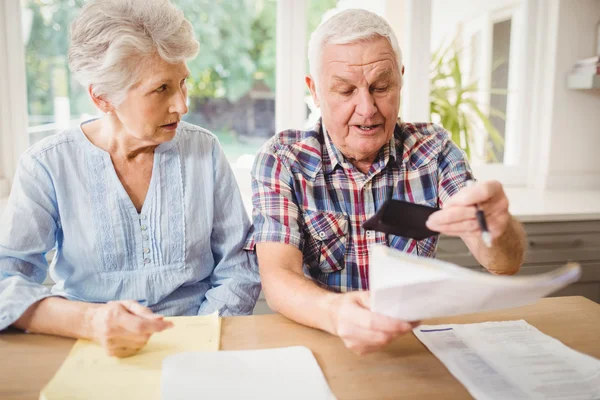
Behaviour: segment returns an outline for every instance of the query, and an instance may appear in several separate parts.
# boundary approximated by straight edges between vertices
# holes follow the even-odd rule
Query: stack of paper
[[[163,362],[162,389],[162,399],[167,400],[208,399],[246,399],[277,400],[281,399],[292,400],[330,400],[335,399],[317,362],[309,349],[305,347],[298,346],[285,348],[258,350],[232,351],[221,351],[217,353],[181,353],[167,357]]]
[[[551,272],[534,276],[497,276],[487,273],[474,271],[445,262],[427,258],[422,258],[380,245],[374,245],[370,250],[370,270],[371,310],[395,318],[412,321],[519,306],[533,302],[579,279],[581,272],[579,265],[571,264]]]
[[[217,313],[202,317],[181,317],[165,318],[174,322],[174,327],[153,335],[142,351],[136,355],[121,359],[107,356],[104,349],[95,343],[84,340],[77,341],[67,358],[57,373],[40,394],[40,399],[49,400],[68,399],[72,400],[119,399],[133,400],[138,399],[160,399],[160,383],[162,362],[165,357],[172,354],[191,350],[218,351],[220,341],[220,319]]]
[[[477,399],[483,400],[556,399],[588,400],[600,399],[600,361],[571,349],[555,339],[544,334],[521,319],[520,321],[488,322],[478,324],[421,326],[413,330],[416,336],[448,369],[466,388]]]

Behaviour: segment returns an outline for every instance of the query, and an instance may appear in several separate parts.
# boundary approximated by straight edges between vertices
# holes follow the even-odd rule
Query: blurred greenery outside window
[[[277,0],[172,0],[192,24],[200,44],[200,54],[188,63],[191,74],[188,84],[189,113],[182,119],[208,129],[217,135],[229,160],[234,163],[242,154],[254,155],[264,141],[275,133],[275,85],[277,10]],[[23,12],[23,36],[25,49],[29,124],[28,130],[30,145],[47,136],[78,125],[82,121],[97,117],[99,113],[88,98],[87,91],[76,82],[68,69],[67,54],[69,43],[69,26],[86,0],[21,0]],[[336,6],[336,0],[307,0],[307,36],[320,23],[323,13]]]
[[[183,119],[210,130],[218,136],[228,158],[234,163],[243,155],[253,156],[264,142],[275,133],[275,108],[277,0],[171,0],[191,22],[201,46],[199,55],[188,63],[192,76],[189,82],[189,112]],[[89,99],[87,92],[72,77],[67,67],[68,33],[70,24],[86,0],[21,0],[23,11],[23,35],[25,50],[30,143],[100,115]],[[463,45],[435,52],[431,67],[431,118],[450,131],[455,142],[479,163],[507,162],[505,130],[507,110],[507,81],[497,85],[495,78],[486,85],[479,84],[481,79],[473,72],[482,57],[482,50],[474,51],[475,47],[485,49],[478,33],[468,38],[463,37]],[[356,6],[357,1],[339,0],[306,0],[306,44],[311,33],[332,9]],[[503,52],[505,62],[513,44],[510,40],[496,40],[496,36],[510,38],[516,25],[497,23],[493,24],[493,43],[506,43],[506,48],[496,47],[486,50],[498,61],[497,48]],[[306,89],[305,97],[308,126],[319,116]],[[436,24],[456,30],[456,23],[468,26],[459,14],[450,24]],[[492,70],[506,81],[508,67],[506,63]],[[450,7],[454,2],[434,0],[433,7]],[[307,70],[306,49],[299,49],[303,54]],[[445,32],[440,36],[452,36]]]

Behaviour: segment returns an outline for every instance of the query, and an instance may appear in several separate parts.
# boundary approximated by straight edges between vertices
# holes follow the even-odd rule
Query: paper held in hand
[[[412,321],[514,307],[531,303],[578,280],[581,274],[581,267],[574,262],[545,274],[525,276],[496,276],[486,272],[477,272],[447,262],[414,256],[382,245],[374,245],[370,250],[370,299],[372,311],[403,320]]]

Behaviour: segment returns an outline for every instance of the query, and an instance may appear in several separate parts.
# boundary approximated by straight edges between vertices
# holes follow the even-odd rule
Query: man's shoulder
[[[265,143],[259,152],[258,157],[274,157],[291,169],[299,168],[300,170],[314,172],[320,168],[322,159],[323,136],[319,129],[314,128],[303,130],[288,129],[276,134]]]
[[[396,135],[400,140],[397,142],[402,144],[402,153],[404,157],[409,157],[412,163],[417,167],[439,158],[440,154],[447,152],[449,150],[453,151],[455,150],[460,151],[452,142],[449,133],[441,126],[437,124],[429,122],[410,123],[399,121]]]

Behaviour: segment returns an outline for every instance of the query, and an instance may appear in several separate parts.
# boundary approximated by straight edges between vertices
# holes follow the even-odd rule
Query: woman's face
[[[123,103],[116,107],[114,113],[122,130],[132,137],[145,142],[149,145],[162,143],[170,140],[174,137],[177,126],[183,115],[188,112],[187,103],[187,91],[186,80],[190,73],[185,63],[169,64],[158,56],[154,56],[145,62],[141,69],[139,82],[129,91]]]

